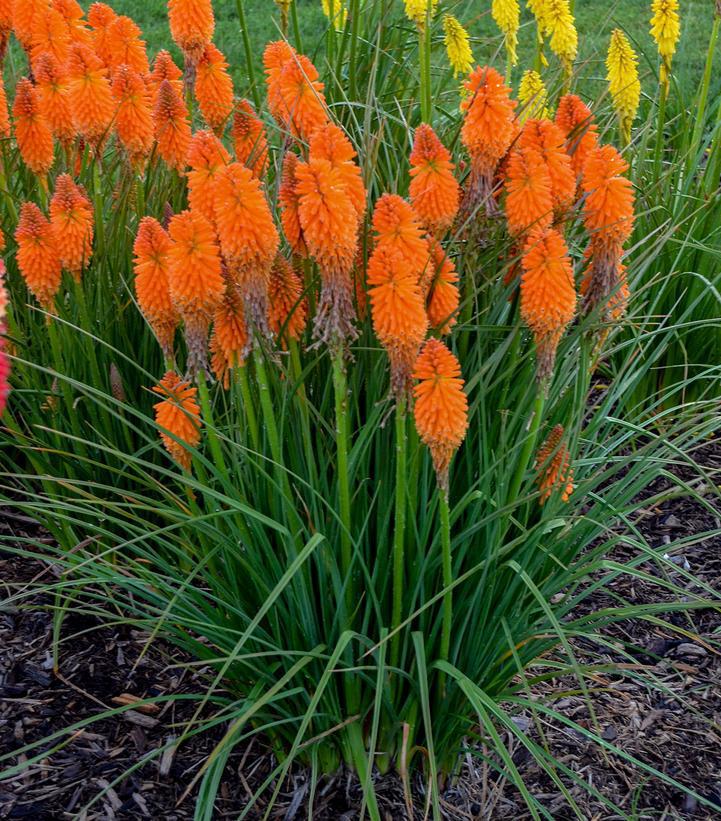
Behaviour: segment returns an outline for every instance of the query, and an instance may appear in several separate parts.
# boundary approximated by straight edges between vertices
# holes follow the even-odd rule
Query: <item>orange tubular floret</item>
[[[37,19],[47,15],[51,7],[49,0],[13,0],[12,11],[12,17],[14,33],[23,47],[28,51],[33,47],[34,26]]]
[[[538,473],[537,481],[539,486],[540,496],[539,501],[542,506],[556,489],[560,489],[562,502],[567,502],[574,488],[573,481],[574,472],[570,462],[570,454],[563,439],[564,427],[556,424],[538,452],[535,466]]]
[[[518,141],[519,147],[526,147],[538,151],[546,165],[551,183],[551,192],[556,212],[562,214],[573,204],[576,191],[576,176],[569,156],[565,147],[565,139],[563,133],[557,125],[547,120],[528,119],[525,123]]]
[[[102,62],[88,46],[76,43],[72,46],[68,63],[68,93],[76,129],[87,141],[97,145],[104,139],[111,125],[116,108],[106,70]]]
[[[189,122],[188,111],[185,103],[172,84],[165,79],[160,85],[153,113],[155,129],[155,135],[158,145],[158,153],[168,166],[180,172],[184,170],[187,164],[187,157],[191,139],[191,130]]]
[[[416,425],[420,438],[430,450],[440,488],[443,492],[448,493],[448,475],[451,458],[464,440],[468,424],[468,405],[459,362],[447,347],[438,339],[428,339],[416,361],[413,377],[419,381],[414,390],[416,400],[414,412]]]
[[[115,118],[115,128],[118,138],[127,152],[132,163],[137,166],[142,166],[152,149],[154,138],[154,125],[152,115],[150,96],[143,77],[128,65],[119,65],[114,73],[112,91],[117,107]]]
[[[410,158],[411,169],[410,198],[414,210],[424,227],[433,234],[439,234],[450,228],[458,212],[460,192],[460,187],[453,173],[455,167],[451,161],[450,154],[429,125],[421,124],[416,131],[413,148]]]
[[[574,170],[577,176],[581,176],[586,161],[589,155],[598,145],[598,127],[595,122],[591,110],[575,95],[567,94],[559,100],[555,121],[566,139],[566,148],[571,157]]]
[[[47,121],[54,136],[68,148],[75,136],[75,129],[73,121],[68,88],[67,73],[52,54],[45,53],[40,55],[36,61],[34,68],[35,79],[39,97],[40,110]]]
[[[262,179],[266,171],[268,159],[268,144],[265,128],[249,101],[243,99],[238,102],[234,113],[232,129],[232,135],[236,160],[249,168],[257,178]]]
[[[7,97],[3,78],[2,71],[0,71],[0,139],[5,138],[9,138],[11,134],[11,125],[8,107]]]
[[[308,249],[303,236],[299,214],[299,197],[297,191],[296,169],[299,162],[297,155],[289,151],[284,158],[278,200],[281,207],[281,221],[285,237],[293,253],[304,258],[308,256]]]
[[[183,93],[182,72],[179,67],[175,64],[169,52],[165,50],[161,50],[156,56],[153,66],[152,72],[148,78],[148,82],[153,94],[153,105],[157,100],[158,92],[163,81],[168,81],[173,87],[176,93],[182,97]]]
[[[584,217],[586,226],[594,241],[621,246],[630,236],[633,228],[634,214],[634,197],[632,183],[623,175],[628,169],[628,164],[613,146],[607,145],[595,149],[590,155],[584,167],[583,188],[586,194],[586,200],[584,204]]]
[[[295,171],[299,221],[304,241],[320,266],[323,286],[315,319],[314,336],[335,349],[343,348],[347,341],[357,335],[354,325],[353,286],[351,275],[357,250],[358,220],[354,204],[348,195],[342,172],[332,167],[328,160],[312,159],[307,163],[297,163]]]
[[[215,132],[221,134],[232,113],[234,105],[234,96],[232,80],[228,72],[228,64],[223,54],[213,43],[207,45],[199,60],[195,85],[195,93],[201,113],[207,123]]]
[[[426,291],[431,272],[429,264],[429,245],[423,234],[410,204],[396,194],[384,194],[377,202],[374,210],[372,223],[375,234],[375,245],[391,247],[398,251],[417,279],[424,293]]]
[[[155,421],[161,429],[160,436],[164,446],[172,458],[179,463],[184,470],[189,471],[191,467],[191,454],[188,448],[196,448],[200,441],[200,409],[196,399],[197,389],[181,378],[175,373],[169,370],[153,391],[164,398],[154,405]]]
[[[333,169],[338,169],[347,194],[353,205],[359,219],[361,219],[366,210],[366,191],[362,181],[360,169],[354,160],[357,155],[350,141],[341,128],[332,123],[328,123],[316,130],[310,141],[309,150],[310,159],[320,159],[328,161]]]
[[[52,5],[64,18],[70,38],[72,43],[79,43],[92,48],[93,44],[92,34],[88,28],[84,18],[84,11],[76,0],[52,0]]]
[[[88,22],[92,29],[92,41],[94,50],[107,67],[111,65],[113,57],[110,51],[108,36],[110,26],[118,16],[112,8],[105,3],[97,2],[91,5],[88,12]]]
[[[75,279],[79,281],[82,270],[89,264],[91,258],[94,229],[94,216],[91,204],[84,192],[77,186],[69,175],[63,174],[57,178],[55,191],[50,204],[50,219],[56,248],[63,268],[72,274]]]
[[[168,16],[172,38],[188,60],[194,63],[199,59],[204,49],[212,40],[215,27],[215,22],[211,0],[168,0]]]
[[[400,400],[410,393],[413,366],[428,328],[424,299],[417,275],[399,250],[389,245],[378,245],[369,259],[367,273],[368,293],[371,305],[371,312],[374,330],[380,342],[387,350],[391,367],[391,383],[394,394]]]
[[[166,359],[173,359],[174,336],[179,320],[178,313],[171,299],[169,283],[169,255],[172,244],[170,237],[157,220],[151,217],[141,219],[134,245],[134,259],[135,289],[140,309],[156,336]]]
[[[131,18],[124,16],[118,16],[112,21],[107,30],[106,40],[104,46],[108,51],[109,67],[114,69],[122,65],[127,65],[139,74],[146,76],[150,70],[145,41],[141,39],[141,30]]]
[[[220,353],[222,358],[223,366],[222,378],[227,382],[227,371],[232,368],[243,366],[249,350],[251,339],[246,322],[243,301],[237,286],[233,281],[227,279],[225,292],[221,301],[215,312],[211,347],[215,349],[214,354]],[[215,365],[219,364],[220,359],[216,356]]]
[[[514,235],[520,235],[535,227],[545,228],[551,225],[553,217],[553,200],[550,175],[541,155],[532,148],[518,148],[513,151],[508,162],[505,185],[506,193],[505,208],[509,231]]]
[[[35,17],[33,21],[33,31],[31,53],[31,63],[34,70],[35,62],[40,54],[47,52],[53,55],[61,65],[67,61],[71,42],[69,33],[64,19],[60,13],[51,7],[44,13]]]
[[[448,334],[457,321],[457,316],[460,300],[459,290],[457,285],[459,278],[452,261],[443,249],[439,242],[433,241],[431,245],[433,272],[433,276],[427,298],[427,310],[430,326],[443,335]]]
[[[254,278],[260,276],[267,282],[271,266],[278,249],[279,239],[266,197],[260,184],[249,169],[239,163],[231,163],[221,170],[217,178],[215,206],[216,225],[224,259],[231,273],[242,283],[246,276]]]
[[[54,299],[59,289],[61,281],[61,266],[54,240],[50,222],[34,203],[26,203],[21,207],[20,218],[14,235],[18,245],[17,254],[17,264],[28,288],[45,310],[54,313]]]
[[[290,340],[296,341],[300,339],[305,329],[307,320],[307,302],[303,295],[303,282],[291,263],[282,256],[278,254],[272,266],[269,286],[268,321],[272,333],[279,339],[283,349],[287,349]]]
[[[556,349],[563,333],[575,314],[576,296],[573,268],[563,236],[554,229],[535,229],[528,237],[521,262],[524,271],[521,282],[520,310],[522,318],[534,335],[537,352],[537,373],[539,381],[543,382],[552,375],[555,362]]]
[[[54,157],[53,139],[49,124],[41,112],[39,95],[37,90],[27,78],[22,78],[17,85],[13,110],[16,138],[19,150],[24,162],[33,173],[41,176],[46,175],[52,165]]]
[[[307,142],[317,128],[328,122],[328,117],[325,98],[323,94],[323,83],[318,80],[318,72],[312,62],[304,55],[299,55],[291,47],[284,43],[271,43],[266,48],[264,56],[268,86],[268,101],[270,110],[274,117],[295,136]]]
[[[190,211],[185,211],[171,218],[169,231],[173,244],[169,252],[169,280],[171,297],[185,324],[185,332],[188,349],[188,368],[194,374],[205,367],[208,331],[211,318],[221,299],[225,289],[221,267],[221,260],[212,225],[201,214]]]
[[[230,156],[218,137],[210,131],[198,131],[192,138],[188,153],[188,164],[191,170],[187,172],[188,182],[188,197],[191,208],[203,214],[213,224],[215,220],[215,201],[216,185],[219,173],[230,161]]]

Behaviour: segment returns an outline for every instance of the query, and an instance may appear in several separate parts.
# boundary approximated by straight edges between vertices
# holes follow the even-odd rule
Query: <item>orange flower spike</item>
[[[297,55],[294,49],[286,41],[269,42],[264,51],[263,60],[266,78],[268,105],[271,114],[277,121],[282,123],[284,107],[280,86],[280,75],[285,64],[291,60],[296,59]]]
[[[211,0],[168,0],[168,15],[172,39],[184,54],[189,63],[196,64],[205,48],[212,40],[215,27],[215,21]]]
[[[109,30],[112,23],[116,20],[118,16],[114,10],[106,4],[101,2],[96,2],[90,6],[87,17],[92,30],[92,39],[93,47],[96,53],[107,67],[110,67],[113,61],[113,56],[110,49]]]
[[[150,95],[143,77],[128,65],[120,65],[113,74],[112,91],[117,107],[114,124],[118,138],[128,154],[132,164],[137,168],[142,168],[153,147],[154,131]]]
[[[439,234],[450,228],[458,212],[460,193],[460,187],[453,173],[455,167],[451,161],[450,155],[429,124],[421,124],[416,130],[413,148],[410,157],[411,170],[410,199],[414,210],[424,227],[433,234]]]
[[[439,340],[432,338],[427,341],[416,361],[413,377],[419,381],[414,390],[416,401],[414,411],[416,427],[421,439],[430,450],[440,490],[447,494],[450,462],[453,456],[464,440],[468,425],[468,405],[459,362],[449,349]]]
[[[327,160],[333,168],[339,171],[348,196],[353,205],[359,220],[363,217],[366,209],[366,191],[362,180],[360,168],[355,161],[357,154],[350,141],[341,128],[332,123],[328,123],[316,130],[310,141],[309,150],[309,158]]]
[[[232,135],[236,160],[249,168],[257,178],[262,179],[266,172],[268,161],[268,144],[265,128],[249,101],[243,99],[238,102],[234,113],[232,129]]]
[[[283,349],[287,349],[289,340],[299,340],[303,334],[307,321],[307,301],[302,296],[304,288],[303,281],[291,263],[279,254],[272,265],[269,287],[268,321],[271,330],[275,336],[279,338]]]
[[[219,305],[225,289],[220,256],[213,227],[202,214],[185,211],[171,218],[169,231],[173,244],[169,252],[169,285],[172,299],[185,324],[185,332],[188,349],[188,369],[193,374],[205,368],[209,325],[214,312]]]
[[[514,111],[517,104],[511,97],[511,89],[505,84],[501,75],[491,67],[477,67],[464,84],[467,93],[461,103],[461,110],[465,114],[461,134],[461,141],[468,150],[472,164],[465,210],[472,212],[480,202],[485,201],[487,210],[493,210],[494,206],[491,197],[494,170],[510,147],[515,136],[517,127],[514,117]]]
[[[448,334],[457,321],[457,317],[460,301],[460,296],[458,286],[459,277],[451,259],[445,252],[439,242],[433,240],[431,244],[432,260],[434,275],[430,285],[427,302],[427,312],[430,326],[435,329],[442,335]]]
[[[507,194],[505,202],[505,209],[510,234],[519,235],[535,227],[547,227],[551,225],[553,216],[553,201],[550,175],[541,155],[537,151],[527,148],[518,148],[512,152],[508,163],[505,187]]]
[[[87,197],[66,173],[57,177],[55,191],[50,204],[50,219],[55,245],[63,268],[71,273],[78,282],[82,271],[89,263],[91,258],[94,229],[94,218],[92,206]]]
[[[232,368],[243,366],[250,347],[251,340],[246,322],[242,298],[237,285],[226,277],[226,288],[221,301],[214,314],[213,339],[216,348],[222,355],[222,359],[226,370]]]
[[[7,97],[2,72],[0,70],[0,139],[6,139],[10,137],[11,133],[11,123],[9,114]]]
[[[183,93],[182,72],[179,67],[175,64],[169,52],[165,50],[161,50],[157,55],[153,64],[153,69],[148,79],[149,84],[154,94],[154,105],[157,100],[157,96],[160,86],[164,80],[170,82],[177,94],[182,97]]]
[[[518,141],[519,147],[527,147],[538,151],[546,165],[551,183],[551,192],[556,212],[562,214],[573,204],[576,191],[576,177],[570,157],[566,151],[564,135],[558,126],[547,120],[528,119],[525,124]]]
[[[634,219],[634,197],[632,184],[624,175],[628,169],[628,164],[613,146],[605,145],[594,150],[590,155],[584,167],[583,188],[586,194],[584,206],[584,217],[587,229],[592,236],[592,240],[620,247],[631,235]]]
[[[299,162],[297,155],[289,151],[284,158],[278,197],[278,201],[281,207],[281,221],[285,237],[293,253],[303,258],[308,257],[308,249],[304,239],[299,216],[299,197],[297,191],[296,169]]]
[[[219,344],[215,329],[212,330],[209,344],[210,364],[211,370],[217,381],[226,391],[230,385],[230,373],[229,364],[222,349]]]
[[[13,0],[0,0],[0,62],[3,60],[6,50],[10,35],[13,29]]]
[[[69,99],[76,127],[81,136],[88,142],[97,146],[104,140],[112,123],[116,108],[106,70],[101,60],[88,46],[76,43],[71,48],[68,69],[69,80],[68,87]]]
[[[172,242],[169,236],[157,220],[151,217],[145,217],[140,222],[134,245],[134,259],[135,289],[140,309],[157,338],[166,360],[173,360],[174,337],[179,321],[179,315],[171,299],[169,281],[169,257]]]
[[[378,245],[369,259],[367,273],[373,327],[380,342],[386,348],[390,361],[392,391],[399,401],[410,393],[412,372],[420,347],[426,335],[428,324],[424,301],[417,275],[398,249],[388,245]]]
[[[358,221],[355,208],[347,193],[343,175],[326,160],[313,158],[307,163],[297,163],[295,168],[296,192],[298,199],[298,216],[303,239],[321,269],[322,289],[314,324],[314,336],[336,351],[343,348],[349,340],[358,336],[354,325],[353,284],[351,276],[358,246]]]
[[[79,43],[92,48],[93,46],[93,39],[92,34],[87,25],[84,18],[84,11],[76,0],[52,0],[52,5],[64,18],[70,38],[71,43]]]
[[[588,157],[598,145],[598,129],[591,111],[576,95],[568,94],[559,100],[555,121],[566,139],[566,148],[571,157],[573,167],[577,176],[581,175],[586,161]]]
[[[397,195],[385,193],[377,202],[373,214],[372,224],[375,234],[375,245],[392,247],[397,250],[413,272],[425,292],[427,281],[431,274],[429,266],[429,245],[423,234],[410,204]]]
[[[192,138],[188,153],[188,164],[191,170],[187,173],[188,181],[188,197],[191,209],[198,211],[204,215],[212,224],[215,220],[215,205],[216,185],[219,173],[230,161],[230,156],[218,137],[210,131],[198,131]]]
[[[41,112],[39,94],[35,86],[26,78],[22,78],[17,85],[13,109],[16,138],[19,150],[24,162],[33,173],[41,177],[47,174],[53,164],[54,154],[53,139],[49,124]]]
[[[574,489],[573,480],[574,473],[570,460],[570,454],[564,440],[564,427],[556,424],[538,452],[536,460],[537,479],[540,493],[539,501],[542,506],[556,489],[560,489],[562,502],[567,502]]]
[[[304,55],[295,54],[283,66],[278,77],[278,90],[280,101],[279,111],[281,124],[302,140],[308,142],[316,129],[328,123],[327,107],[323,92],[324,84],[318,80],[318,72],[312,62]]]
[[[49,53],[43,53],[38,57],[34,66],[34,74],[39,97],[40,110],[47,121],[53,134],[67,149],[76,136],[69,96],[67,74],[64,68],[60,65],[55,56]]]
[[[233,279],[239,286],[248,321],[256,328],[267,333],[267,305],[270,270],[278,250],[279,238],[266,197],[260,184],[249,169],[239,163],[231,163],[218,174],[215,193],[215,221],[223,257]]]
[[[234,103],[233,83],[228,71],[228,64],[223,54],[214,44],[210,43],[206,47],[199,60],[195,85],[195,94],[201,113],[208,124],[216,133],[221,134],[233,111]]]
[[[113,69],[123,65],[127,65],[139,74],[144,76],[148,74],[150,70],[145,41],[141,39],[142,32],[132,19],[126,16],[117,16],[108,27],[104,45],[109,61],[108,66]]]
[[[169,454],[184,470],[190,471],[192,460],[189,448],[197,448],[201,439],[201,428],[200,409],[196,398],[198,390],[187,381],[181,379],[176,373],[169,370],[153,391],[164,398],[154,405],[155,422],[161,428],[160,435],[161,441]]]
[[[575,315],[576,297],[573,268],[563,236],[554,229],[535,229],[528,237],[521,262],[523,270],[521,282],[520,310],[522,319],[532,332],[535,338],[537,359],[537,375],[539,382],[544,383],[553,373],[557,346],[566,328]]]
[[[34,203],[26,203],[21,207],[20,217],[15,235],[18,247],[17,252],[17,264],[28,288],[45,310],[54,313],[54,299],[59,289],[61,281],[61,266],[54,240],[50,222]]]
[[[60,13],[53,8],[49,8],[45,13],[35,16],[33,22],[33,29],[32,44],[30,56],[33,69],[38,56],[46,52],[52,54],[61,65],[67,61],[71,42],[69,33],[64,19]]]
[[[185,103],[174,87],[168,80],[164,80],[160,85],[153,114],[155,129],[155,135],[158,145],[158,153],[169,167],[181,172],[185,169],[191,140],[191,132],[187,107]]]
[[[13,0],[12,11],[13,30],[17,38],[25,50],[29,52],[32,48],[34,35],[34,26],[37,19],[47,15],[51,7],[50,0]]]

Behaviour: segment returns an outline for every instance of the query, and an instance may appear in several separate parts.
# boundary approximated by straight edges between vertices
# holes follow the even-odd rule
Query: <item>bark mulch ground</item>
[[[659,622],[628,620],[605,631],[603,644],[574,643],[578,661],[622,663],[657,681],[653,689],[639,681],[632,669],[596,675],[590,684],[593,716],[574,679],[536,689],[556,710],[585,728],[598,730],[611,745],[680,781],[714,806],[710,807],[630,765],[619,753],[605,753],[582,734],[556,722],[519,714],[517,725],[599,793],[623,808],[619,816],[581,786],[566,782],[583,818],[698,819],[721,817],[721,612],[713,608],[685,614],[670,613],[667,620],[676,630]],[[173,649],[125,627],[101,627],[85,614],[69,612],[62,631],[73,639],[60,645],[59,675],[53,672],[53,622],[42,598],[21,609],[0,608],[0,756],[135,698],[184,693],[202,694],[203,669],[183,667]],[[172,701],[152,711],[142,708],[93,722],[70,740],[66,732],[41,748],[43,756],[18,775],[0,781],[0,819],[189,819],[194,815],[194,795],[181,799],[189,783],[225,730],[223,726],[189,740],[179,748],[130,771],[142,758],[177,736],[198,705],[196,700]],[[443,809],[448,819],[529,817],[520,795],[468,756],[460,780],[445,791]],[[721,527],[720,514],[686,497],[646,509],[637,523],[653,548]],[[236,818],[269,771],[273,759],[258,740],[230,758],[212,818]],[[666,576],[691,595],[699,582],[721,592],[721,537],[697,539],[672,556],[679,570]],[[558,789],[519,742],[508,737],[509,747],[531,793],[559,820],[577,818]],[[343,773],[317,786],[313,817],[320,820],[357,818],[361,799],[357,782]],[[619,597],[635,602],[673,600],[654,583],[621,576],[585,604],[591,610],[615,604]],[[54,571],[39,562],[22,561],[0,551],[2,597]],[[306,819],[309,783],[306,774],[297,771],[284,788],[273,818]],[[379,787],[382,809],[388,821],[408,818],[398,780],[389,776]],[[0,525],[5,534],[38,536],[31,523],[11,513]],[[699,460],[711,471],[721,471],[721,446],[706,447]],[[620,546],[612,558],[621,561],[634,557],[632,548]],[[663,571],[648,561],[641,568],[657,578]],[[105,790],[104,795],[84,813],[87,802]],[[683,567],[696,576],[696,582],[684,578]],[[419,797],[416,818],[422,818],[423,800]]]

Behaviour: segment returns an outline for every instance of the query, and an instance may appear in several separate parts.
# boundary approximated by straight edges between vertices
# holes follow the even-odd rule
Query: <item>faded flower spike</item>
[[[164,398],[154,405],[155,421],[161,429],[160,436],[164,446],[173,459],[179,463],[184,470],[191,470],[191,454],[188,448],[195,448],[200,442],[200,409],[196,399],[197,389],[188,382],[181,379],[176,373],[169,370],[153,391]]]

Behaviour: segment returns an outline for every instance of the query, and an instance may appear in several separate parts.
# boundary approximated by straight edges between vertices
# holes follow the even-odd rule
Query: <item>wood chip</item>
[[[111,701],[116,704],[123,705],[138,705],[134,708],[140,712],[147,714],[155,714],[159,712],[160,708],[156,704],[150,703],[139,703],[144,701],[142,698],[129,693],[123,693],[112,698]]]
[[[131,723],[147,729],[151,729],[158,725],[159,721],[156,719],[133,710],[129,710],[123,714],[123,719]]]

